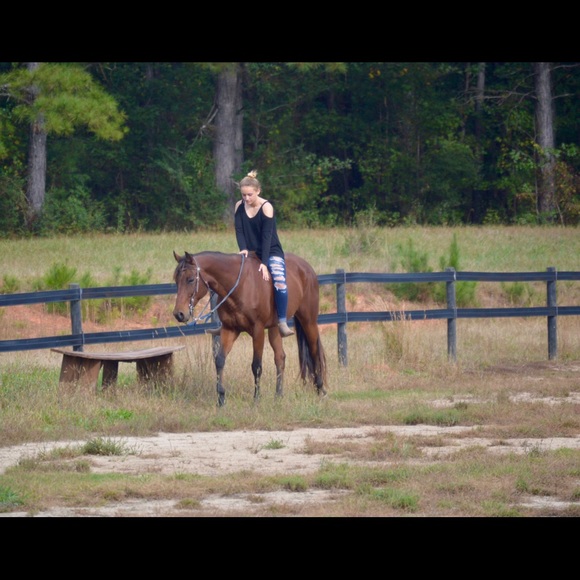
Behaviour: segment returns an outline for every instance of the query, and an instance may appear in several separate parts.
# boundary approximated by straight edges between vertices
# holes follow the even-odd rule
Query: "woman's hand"
[[[261,271],[262,272],[262,276],[265,281],[268,281],[269,279],[269,272],[267,267],[265,264],[261,263],[258,270],[259,272]]]

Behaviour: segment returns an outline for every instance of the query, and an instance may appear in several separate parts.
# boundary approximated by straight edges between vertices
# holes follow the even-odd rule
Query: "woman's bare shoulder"
[[[273,217],[274,213],[274,209],[272,203],[268,200],[264,200],[262,204],[261,205],[262,212],[268,217]]]

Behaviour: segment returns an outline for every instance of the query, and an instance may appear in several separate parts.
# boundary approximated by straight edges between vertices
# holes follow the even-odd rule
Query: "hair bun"
[[[247,175],[248,177],[255,178],[257,177],[257,170],[251,170]]]

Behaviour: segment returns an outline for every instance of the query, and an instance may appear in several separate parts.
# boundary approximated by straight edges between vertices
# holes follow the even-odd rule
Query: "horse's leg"
[[[217,380],[216,387],[218,398],[218,406],[221,407],[225,405],[225,390],[223,386],[223,373],[227,356],[231,350],[233,345],[239,334],[233,331],[222,329],[219,347],[216,354],[214,355]]]
[[[253,357],[251,366],[254,378],[254,401],[260,398],[260,382],[263,368],[262,366],[264,342],[264,327],[260,328],[255,328],[254,333],[252,338],[253,342]]]
[[[283,346],[281,334],[277,328],[270,328],[268,332],[268,336],[270,344],[274,352],[274,358],[276,370],[276,397],[283,397],[283,387],[286,355]]]

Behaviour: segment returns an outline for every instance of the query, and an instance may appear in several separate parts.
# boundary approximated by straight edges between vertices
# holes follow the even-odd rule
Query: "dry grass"
[[[26,511],[30,514],[54,506],[101,506],[136,499],[152,502],[172,499],[172,515],[205,516],[208,497],[245,497],[250,507],[231,509],[226,515],[297,516],[489,516],[580,515],[580,451],[576,448],[547,449],[540,441],[549,438],[579,438],[580,321],[577,316],[558,318],[558,361],[548,361],[546,320],[542,319],[490,319],[457,321],[457,363],[447,360],[446,321],[407,321],[402,314],[397,322],[348,324],[348,366],[339,365],[336,327],[321,327],[329,368],[329,396],[320,402],[311,386],[299,382],[296,344],[286,340],[287,366],[284,399],[274,398],[275,372],[271,350],[266,345],[261,402],[254,404],[250,337],[240,337],[226,363],[227,406],[217,410],[210,336],[196,336],[166,343],[186,345],[175,357],[174,381],[153,392],[136,382],[134,365],[121,365],[117,395],[111,398],[81,391],[63,396],[58,387],[60,356],[40,350],[3,354],[0,375],[0,447],[33,442],[63,441],[60,454],[38,456],[0,474],[0,512]],[[310,437],[302,453],[328,457],[314,473],[265,475],[252,472],[207,476],[176,472],[170,476],[151,471],[144,475],[94,473],[95,459],[67,446],[66,442],[170,433],[292,430],[307,427],[326,428],[376,426],[372,437],[325,442]],[[91,273],[103,281],[117,259],[129,265],[139,255],[141,269],[153,266],[154,282],[169,282],[173,270],[171,249],[195,251],[232,243],[223,233],[188,236],[129,237],[122,245],[117,239],[2,242],[4,272],[24,281],[40,276],[53,261],[66,254],[73,264],[90,264]],[[580,250],[577,230],[509,229],[459,231],[465,270],[488,271],[542,270],[553,265],[563,270],[579,269],[569,252]],[[347,271],[386,271],[396,241],[413,234],[420,246],[435,248],[433,255],[444,254],[451,230],[404,230],[369,231],[370,251],[342,255],[340,244],[358,248],[357,232],[284,232],[289,248],[308,257],[319,273],[329,273],[339,266]],[[2,312],[1,339],[70,332],[68,317],[51,315],[40,309],[20,309],[21,317]],[[402,312],[410,306],[397,302],[387,289],[349,288],[349,308]],[[105,322],[101,329],[170,323],[171,297],[159,299],[140,319],[130,315]],[[419,425],[470,428],[452,435],[405,435],[382,431],[383,426],[411,427]],[[271,503],[268,496],[281,493],[325,496],[325,501]],[[507,305],[508,299],[497,285],[483,288],[480,300],[487,305]],[[579,283],[559,286],[559,303],[577,305]],[[321,310],[334,311],[333,291],[323,286]],[[164,340],[121,345],[127,349],[164,345]],[[110,240],[110,259],[93,255]],[[282,442],[272,438],[268,452],[275,455]],[[521,440],[520,453],[510,446]],[[545,502],[532,508],[534,498]]]

